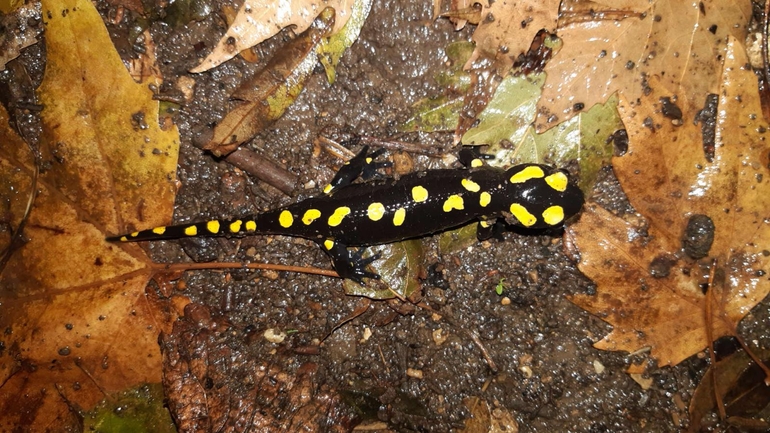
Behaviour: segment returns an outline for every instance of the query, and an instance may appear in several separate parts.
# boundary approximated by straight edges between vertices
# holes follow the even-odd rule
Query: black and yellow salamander
[[[386,163],[374,161],[381,151],[371,153],[365,148],[342,167],[321,195],[281,208],[233,220],[218,220],[156,228],[108,238],[109,241],[138,241],[201,236],[288,235],[307,238],[317,242],[331,258],[339,276],[363,283],[363,278],[380,278],[377,274],[367,271],[366,266],[378,257],[362,258],[362,249],[351,251],[348,247],[389,243],[428,235],[480,220],[477,236],[482,240],[493,236],[498,217],[510,223],[533,229],[560,226],[567,219],[579,212],[584,202],[583,194],[563,170],[537,164],[516,165],[506,170],[485,165],[475,155],[461,154],[461,158],[470,168],[443,169],[412,173],[396,179],[372,179]],[[361,176],[367,182],[352,183]]]

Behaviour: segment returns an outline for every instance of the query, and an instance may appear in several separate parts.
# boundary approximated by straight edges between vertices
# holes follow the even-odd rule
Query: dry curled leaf
[[[241,144],[253,138],[257,133],[280,117],[299,95],[304,88],[304,83],[311,74],[317,62],[316,51],[325,36],[327,36],[335,21],[335,14],[333,8],[326,8],[307,31],[287,44],[266,66],[262,71],[241,85],[231,96],[241,102],[224,117],[214,130],[213,138],[203,147],[218,156],[230,154]]]
[[[5,329],[0,354],[0,405],[3,415],[0,431],[22,422],[32,431],[78,423],[69,404],[86,410],[110,394],[143,382],[160,382],[160,353],[157,343],[158,332],[175,320],[174,308],[165,300],[144,291],[151,272],[151,263],[139,248],[125,248],[104,242],[105,235],[140,226],[166,223],[172,213],[178,144],[177,130],[162,131],[157,123],[158,105],[147,87],[134,83],[116,52],[97,11],[90,2],[77,0],[58,1],[48,0],[41,3],[46,26],[47,68],[39,92],[43,133],[40,153],[46,168],[35,187],[39,191],[24,231],[26,243],[16,249],[0,276],[0,328]],[[12,227],[18,227],[30,190],[35,161],[24,142],[8,127],[7,113],[0,113],[0,180],[2,201],[10,204],[8,215]]]
[[[770,250],[770,173],[768,161],[767,125],[762,121],[756,78],[750,69],[745,69],[747,61],[743,47],[733,39],[729,39],[713,121],[715,148],[708,146],[708,128],[675,119],[673,106],[686,101],[655,78],[649,80],[650,93],[637,101],[621,99],[620,112],[628,130],[629,148],[627,155],[613,159],[616,174],[631,203],[649,222],[647,237],[635,225],[596,206],[588,206],[578,223],[569,229],[581,251],[580,269],[597,283],[597,294],[575,296],[572,301],[613,325],[613,331],[595,345],[601,349],[634,352],[646,347],[659,365],[675,365],[708,345],[709,338],[735,334],[737,323],[770,292]],[[691,248],[690,242],[706,239],[713,233],[713,243],[699,250]],[[703,291],[714,263],[716,267],[708,296]],[[693,222],[709,220],[714,224],[710,231],[707,226],[693,227]],[[707,318],[707,302],[713,315]]]

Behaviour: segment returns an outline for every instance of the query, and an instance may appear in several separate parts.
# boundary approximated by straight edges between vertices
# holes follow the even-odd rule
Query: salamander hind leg
[[[499,241],[503,241],[504,239],[503,234],[506,228],[504,223],[502,221],[495,219],[482,219],[479,223],[476,234],[479,241],[487,240],[493,238]]]
[[[380,279],[379,275],[366,269],[369,264],[380,258],[379,254],[364,258],[363,255],[365,248],[360,248],[354,251],[350,251],[345,245],[328,238],[326,241],[319,242],[324,250],[331,258],[335,269],[340,277],[352,280],[365,286],[363,278]]]

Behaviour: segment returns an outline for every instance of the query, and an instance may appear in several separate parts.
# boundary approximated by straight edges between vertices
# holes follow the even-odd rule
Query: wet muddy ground
[[[489,405],[493,416],[511,415],[522,432],[678,431],[687,425],[687,404],[707,365],[707,358],[695,356],[674,368],[649,368],[650,388],[643,389],[623,371],[630,362],[644,358],[593,349],[592,344],[610,331],[610,326],[567,301],[568,294],[592,292],[593,286],[564,254],[559,234],[530,236],[506,232],[504,242],[481,242],[454,254],[438,255],[435,238],[427,239],[422,307],[399,301],[375,301],[359,316],[347,321],[362,304],[362,299],[344,295],[341,280],[297,273],[248,271],[198,271],[186,273],[177,288],[206,308],[189,327],[231,329],[217,343],[228,346],[227,353],[210,359],[221,380],[210,385],[241,395],[235,385],[252,371],[271,368],[289,378],[312,371],[311,382],[318,396],[325,395],[342,414],[338,419],[347,428],[361,422],[396,431],[446,432],[460,429],[474,407],[469,398],[477,397]],[[324,131],[333,130],[420,143],[453,152],[451,133],[405,134],[397,132],[417,100],[442,93],[432,77],[447,67],[443,49],[450,42],[469,39],[470,30],[456,32],[447,20],[432,20],[431,2],[376,2],[358,40],[344,56],[332,86],[319,66],[301,96],[285,115],[246,146],[297,175],[298,183],[292,198],[190,144],[202,127],[216,123],[227,111],[229,94],[265,63],[250,64],[238,58],[204,74],[187,73],[208,53],[227,27],[216,12],[186,25],[151,24],[164,83],[158,94],[179,96],[176,88],[181,76],[194,78],[194,96],[176,114],[182,145],[178,171],[180,185],[174,222],[241,216],[311,196],[330,179],[341,162],[324,151],[314,152],[314,140]],[[313,242],[285,237],[258,237],[238,239],[205,239],[156,242],[147,246],[157,262],[206,261],[245,261],[330,267],[328,259]],[[120,23],[107,25],[124,59],[132,55],[135,20],[129,13]],[[609,169],[594,192],[606,206],[621,208],[627,205]],[[756,308],[742,331],[747,340],[768,340],[762,329],[770,313],[767,301]],[[257,52],[267,57],[292,35],[286,30]],[[266,329],[293,330],[281,344],[267,341],[263,335]],[[415,157],[417,168],[441,166],[441,160]],[[501,277],[509,284],[502,297],[494,289]],[[105,17],[114,17],[114,7],[101,3],[100,10]],[[166,350],[179,350],[180,341],[166,339]],[[207,6],[215,12],[220,5],[212,3]]]

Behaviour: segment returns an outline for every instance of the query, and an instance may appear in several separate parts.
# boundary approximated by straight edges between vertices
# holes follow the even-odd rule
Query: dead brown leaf
[[[156,342],[159,331],[170,326],[176,315],[172,305],[152,294],[145,296],[145,286],[153,270],[151,261],[136,247],[105,243],[105,235],[168,222],[173,206],[178,137],[176,130],[162,131],[157,123],[158,105],[148,87],[133,83],[115,50],[100,17],[91,2],[78,0],[46,0],[41,4],[46,25],[47,67],[38,95],[45,108],[41,114],[43,125],[41,153],[45,169],[36,185],[31,184],[34,160],[26,144],[8,127],[7,113],[0,113],[0,185],[10,227],[18,227],[32,187],[39,191],[24,232],[26,242],[15,251],[0,276],[0,326],[4,331],[0,356],[0,405],[3,415],[1,430],[20,424],[35,432],[50,428],[63,429],[78,422],[72,408],[89,408],[112,393],[143,382],[160,381],[160,352]]]
[[[648,347],[659,365],[674,365],[709,345],[709,326],[714,338],[736,334],[736,325],[770,290],[768,275],[770,260],[770,199],[768,163],[767,125],[762,122],[756,78],[750,69],[745,69],[747,59],[743,47],[731,37],[727,46],[715,122],[716,146],[712,160],[707,159],[700,125],[671,118],[668,97],[673,104],[687,103],[688,99],[668,90],[666,84],[655,77],[649,80],[650,93],[637,101],[621,100],[620,112],[628,130],[629,152],[612,160],[616,173],[631,203],[650,223],[647,237],[636,226],[596,206],[588,206],[578,223],[568,230],[581,249],[580,269],[597,284],[597,295],[576,295],[572,301],[614,325],[613,331],[595,345],[601,349],[634,352]],[[708,258],[698,262],[682,253],[682,241],[687,223],[694,215],[705,215],[714,222],[714,237]],[[712,318],[706,315],[707,296],[703,292],[714,259],[717,265],[714,283],[710,288]],[[681,93],[688,96],[692,90],[684,88]]]
[[[725,2],[710,0],[699,2],[683,2],[676,0],[657,0],[651,4],[646,0],[621,2],[592,2],[590,8],[573,8],[567,3],[556,34],[565,42],[562,48],[546,66],[547,80],[540,100],[536,125],[539,131],[545,130],[606,99],[615,92],[631,102],[642,95],[647,87],[646,77],[658,76],[662,86],[670,93],[678,93],[685,121],[691,121],[708,93],[716,93],[720,83],[718,75],[711,72],[719,69],[729,35],[743,41],[751,13],[751,4],[747,1]]]
[[[315,19],[325,8],[330,7],[335,10],[336,18],[332,32],[337,32],[344,26],[350,17],[353,6],[354,0],[302,0],[280,1],[246,0],[241,7],[235,19],[214,50],[196,67],[190,70],[195,73],[205,72],[234,57],[240,52],[256,45],[278,33],[282,29],[289,26],[294,26],[295,33],[300,33],[309,28]]]
[[[481,20],[473,35],[473,40],[476,44],[476,48],[471,57],[466,64],[466,69],[474,68],[474,63],[480,63],[492,61],[494,65],[493,69],[498,76],[504,77],[510,69],[518,56],[527,52],[535,36],[540,30],[544,29],[553,33],[556,29],[560,0],[534,1],[499,0],[488,6],[483,7],[481,13]]]
[[[459,432],[464,433],[519,433],[519,425],[514,415],[507,410],[499,407],[490,408],[490,405],[486,401],[476,397],[468,397],[464,399],[464,403],[470,412],[471,416],[466,419],[464,428]]]

